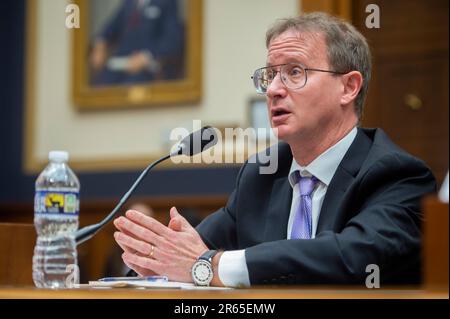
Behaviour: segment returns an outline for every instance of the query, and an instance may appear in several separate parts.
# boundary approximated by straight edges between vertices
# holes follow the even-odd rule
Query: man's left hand
[[[114,234],[115,240],[125,251],[122,256],[123,260],[130,268],[135,269],[139,273],[153,272],[160,275],[167,275],[171,281],[192,282],[191,271],[192,266],[199,256],[208,250],[208,249],[195,229],[189,224],[185,218],[178,213],[174,206],[170,211],[171,220],[168,227],[162,224],[155,219],[133,210],[126,211],[125,217],[120,217],[115,220],[114,224],[119,231]]]

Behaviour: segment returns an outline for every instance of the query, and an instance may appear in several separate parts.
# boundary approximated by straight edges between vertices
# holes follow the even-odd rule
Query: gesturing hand
[[[114,224],[119,231],[114,234],[116,242],[121,246],[124,251],[122,257],[125,264],[139,274],[144,276],[153,274],[166,275],[173,281],[192,282],[191,273],[191,268],[198,257],[209,249],[203,242],[196,230],[189,224],[185,218],[178,213],[174,206],[170,211],[171,220],[168,227],[163,225],[155,219],[133,210],[126,211],[125,217],[120,217],[115,220]]]

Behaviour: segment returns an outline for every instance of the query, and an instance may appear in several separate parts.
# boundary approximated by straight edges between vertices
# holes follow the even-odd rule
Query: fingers
[[[134,250],[143,255],[147,255],[151,246],[150,244],[163,248],[165,251],[170,252],[177,250],[176,244],[172,242],[174,239],[174,232],[154,219],[134,211],[128,211],[127,214],[132,218],[146,224],[146,226],[142,226],[138,223],[125,217],[120,217],[115,220],[114,224],[123,236],[119,235],[115,235],[116,240],[125,252],[129,253],[133,253]],[[158,235],[152,230],[156,228],[159,232],[164,232],[168,235],[160,236]],[[153,228],[147,230],[147,226]],[[147,219],[142,219],[142,217],[147,217]]]
[[[181,216],[178,212],[176,208],[177,207],[172,207],[170,210],[170,215],[171,219],[177,217],[177,216]]]
[[[123,260],[123,261],[127,267],[134,270],[138,275],[142,276],[146,276],[157,275],[157,273],[149,269],[146,269],[142,267],[136,265],[124,259]]]
[[[126,234],[139,240],[140,239],[146,242],[158,244],[161,242],[161,237],[151,230],[144,227],[124,217],[119,217],[114,221],[114,225],[122,232]]]
[[[132,210],[128,210],[125,214],[127,218],[136,223],[150,230],[159,235],[164,236],[169,236],[172,234],[170,230],[165,226],[153,218],[145,215],[137,211]]]
[[[173,230],[176,231],[181,231],[182,229],[182,225],[180,220],[176,219],[171,219],[169,222],[168,227]]]
[[[171,219],[169,223],[169,228],[175,231],[179,231],[193,229],[193,228],[187,220],[177,211],[176,207],[172,207],[170,210],[170,215]]]
[[[123,244],[116,239],[116,242],[121,248],[124,252],[133,253],[135,253],[135,250]]]
[[[175,231],[181,231],[182,229],[182,222],[180,218],[176,218],[179,216],[181,217],[181,215],[180,215],[175,207],[172,207],[170,210],[170,218],[171,218],[168,225],[169,228]]]
[[[161,274],[164,272],[164,268],[162,264],[158,261],[157,260],[141,256],[140,256],[133,254],[125,253],[121,256],[126,264],[134,265],[141,268],[139,269],[142,270],[150,270],[157,273],[157,274]]]
[[[136,253],[136,250],[129,247],[125,245],[121,242],[117,241],[116,237],[115,239],[116,243],[121,247],[123,251],[131,253]],[[127,231],[125,229],[119,228],[115,220],[114,223],[117,229],[119,229],[122,233],[126,235],[131,236],[131,234]]]
[[[129,253],[133,253],[133,250],[143,255],[144,256],[148,256],[152,251],[152,245],[146,242],[138,240],[123,233],[118,232],[114,232],[114,237],[116,241],[122,248],[125,252]]]

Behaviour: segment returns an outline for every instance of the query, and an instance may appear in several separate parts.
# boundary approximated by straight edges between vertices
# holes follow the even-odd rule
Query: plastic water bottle
[[[79,193],[80,187],[79,180],[67,164],[69,157],[68,153],[64,151],[50,151],[49,156],[49,163],[36,180],[35,189],[35,207],[34,222],[37,234],[37,239],[33,259],[33,280],[36,286],[42,288],[63,288],[68,287],[68,277],[71,273],[67,270],[77,268],[77,253],[74,235],[78,227],[79,203]]]

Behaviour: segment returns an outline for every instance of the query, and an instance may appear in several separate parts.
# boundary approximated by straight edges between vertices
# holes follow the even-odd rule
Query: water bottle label
[[[79,215],[79,194],[75,192],[66,192],[44,191],[37,191],[35,195],[35,213],[40,214],[62,214]]]

